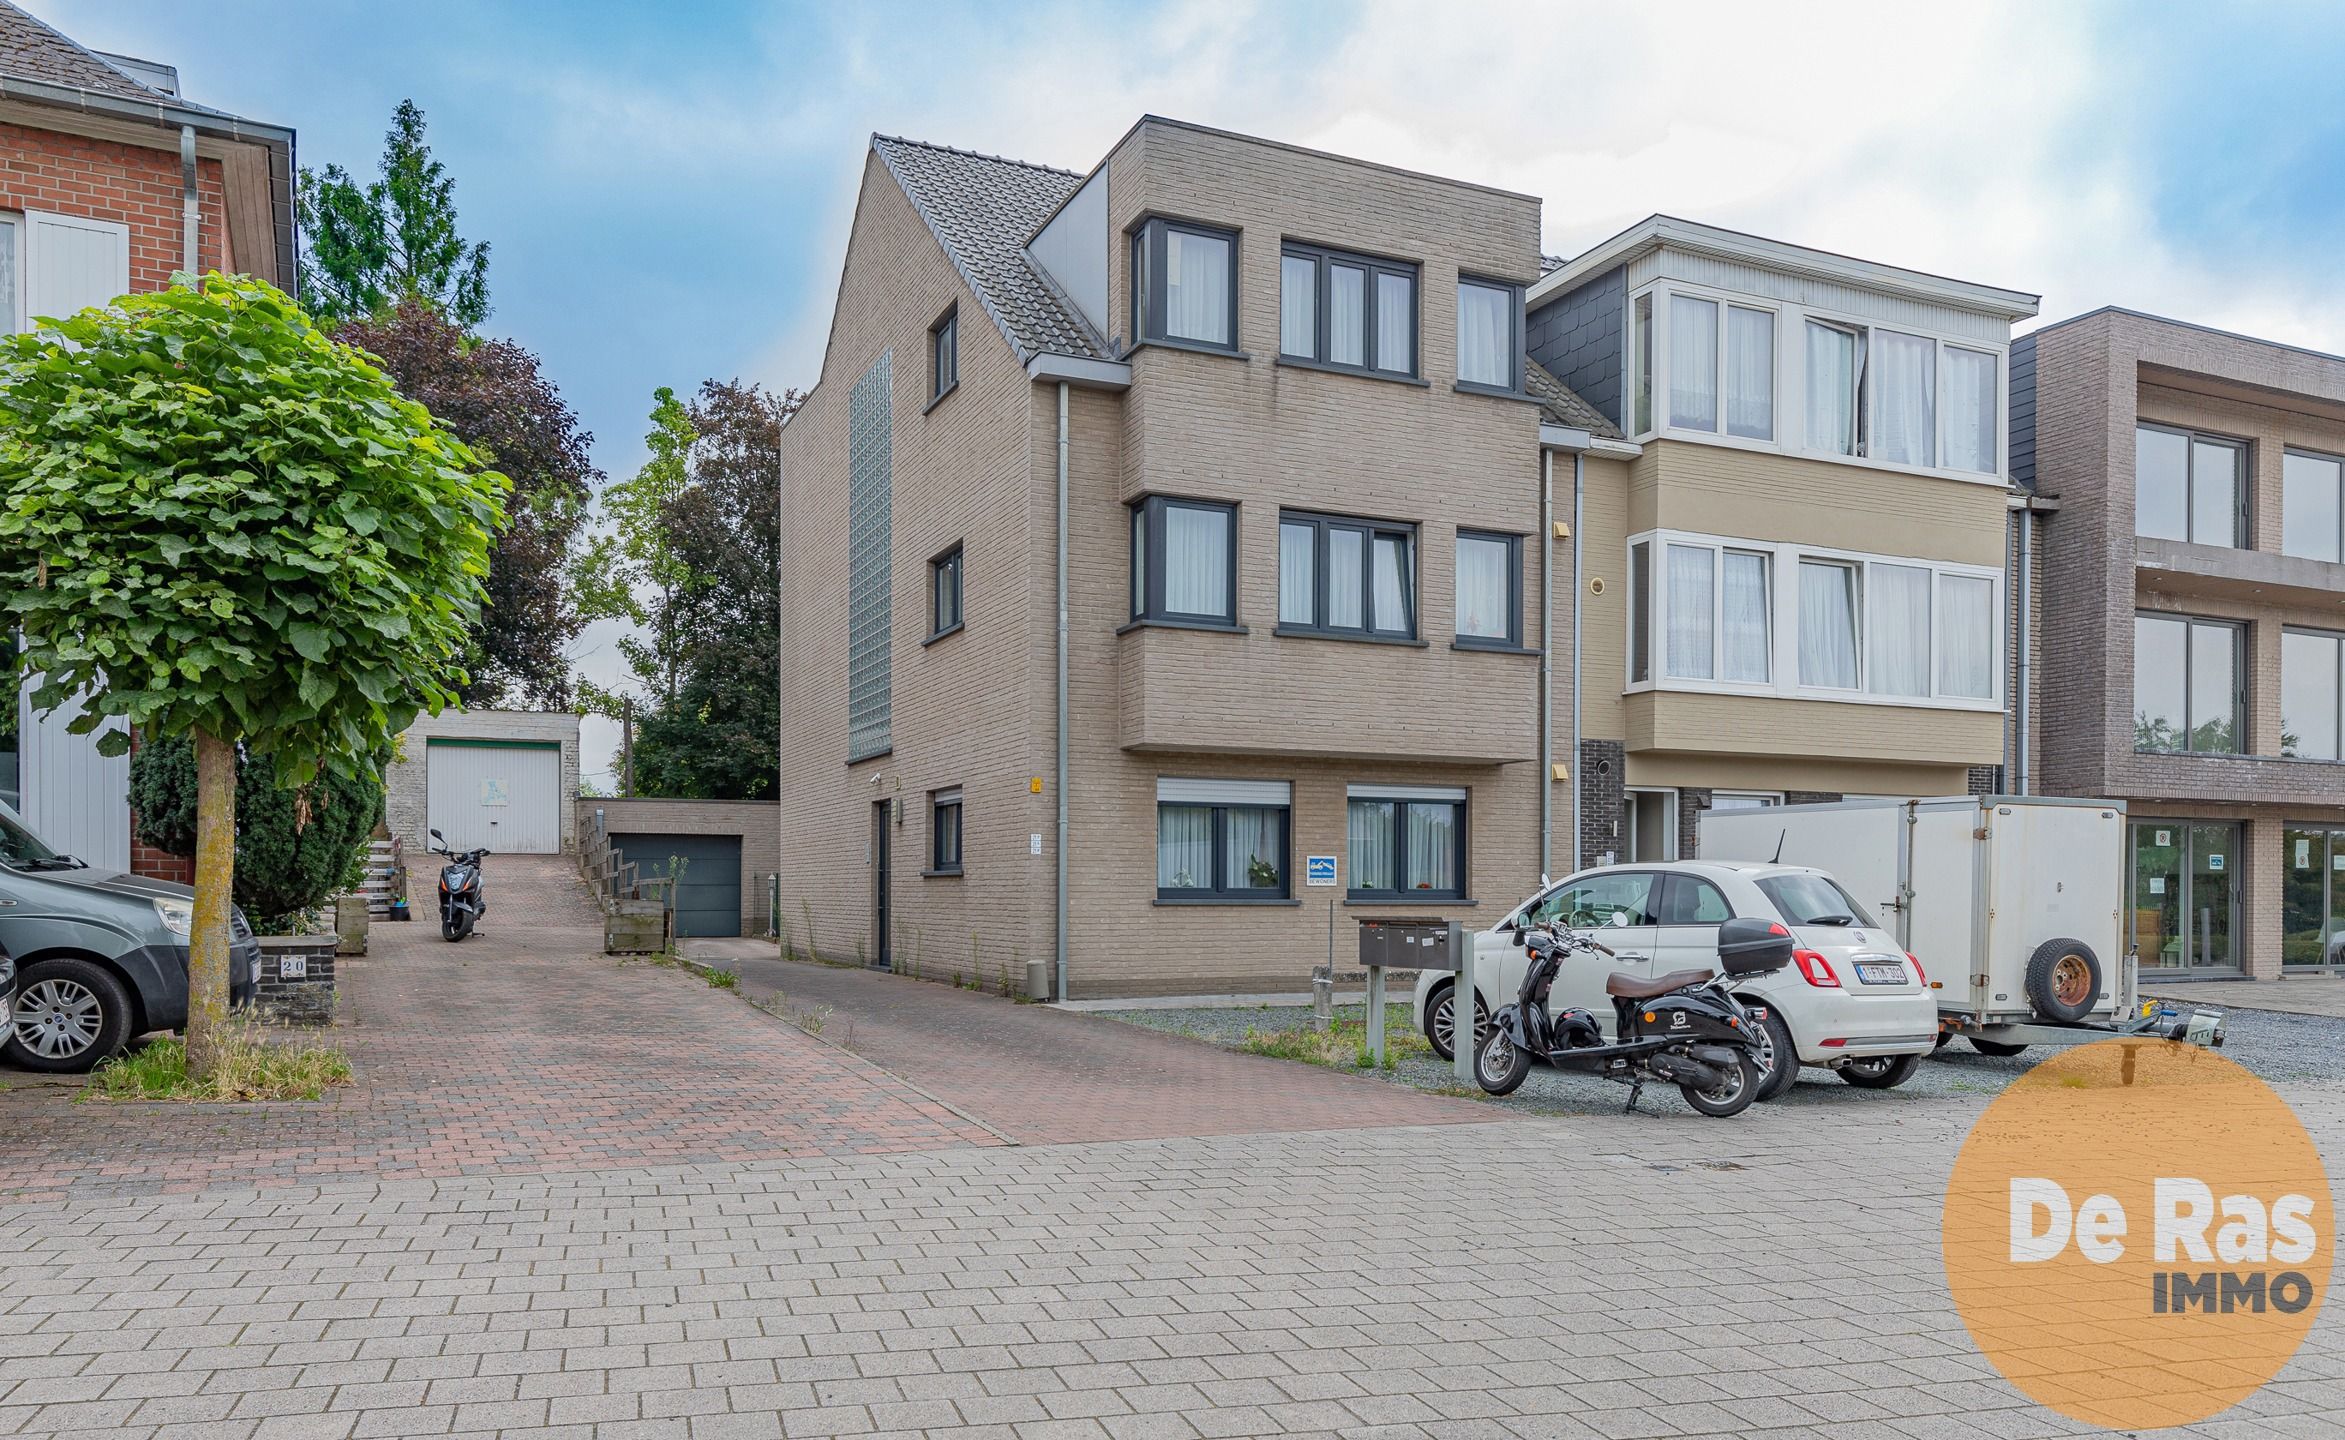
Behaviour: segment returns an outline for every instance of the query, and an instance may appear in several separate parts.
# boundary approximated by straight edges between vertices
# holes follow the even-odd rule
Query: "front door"
[[[2283,917],[2282,956],[2288,968],[2345,967],[2345,830],[2316,826],[2289,826],[2283,831],[2280,860],[2282,875]]]
[[[1655,863],[1678,859],[1679,795],[1675,790],[1628,790],[1624,796],[1626,848],[1620,859],[1633,863]]]
[[[2237,824],[2139,820],[2130,823],[2129,939],[2144,971],[2235,973],[2240,969],[2237,929],[2241,827]]]
[[[892,967],[892,951],[891,824],[892,802],[882,801],[873,806],[874,907],[873,914],[875,941],[873,965],[883,969]]]

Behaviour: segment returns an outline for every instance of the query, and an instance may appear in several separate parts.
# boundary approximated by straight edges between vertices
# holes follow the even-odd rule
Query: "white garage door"
[[[441,832],[451,849],[462,850],[484,846],[494,853],[560,853],[560,747],[554,742],[472,741],[433,738],[427,744],[428,826]]]

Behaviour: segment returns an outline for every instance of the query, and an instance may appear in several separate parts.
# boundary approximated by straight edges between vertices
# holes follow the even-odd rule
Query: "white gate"
[[[556,742],[486,741],[434,738],[427,742],[427,826],[439,830],[451,849],[462,850],[485,846],[494,853],[554,854],[560,852],[561,752]]]

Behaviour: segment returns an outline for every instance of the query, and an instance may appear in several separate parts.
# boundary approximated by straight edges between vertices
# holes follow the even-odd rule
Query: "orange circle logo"
[[[1957,1309],[1982,1352],[2020,1392],[2070,1418],[2112,1428],[2155,1428],[2196,1422],[2219,1413],[2268,1383],[2304,1342],[2331,1280],[2332,1195],[2318,1151],[2286,1103],[2252,1073],[2215,1053],[2172,1042],[2113,1038],[2066,1050],[2033,1067],[1990,1105],[1964,1143],[1948,1183],[1941,1237],[1949,1286]]]

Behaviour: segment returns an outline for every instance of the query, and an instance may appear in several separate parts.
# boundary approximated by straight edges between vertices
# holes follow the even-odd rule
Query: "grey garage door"
[[[741,935],[741,838],[737,836],[612,834],[611,843],[625,861],[634,862],[644,878],[669,875],[674,860],[684,861],[676,902],[678,934],[687,937],[731,937]]]

